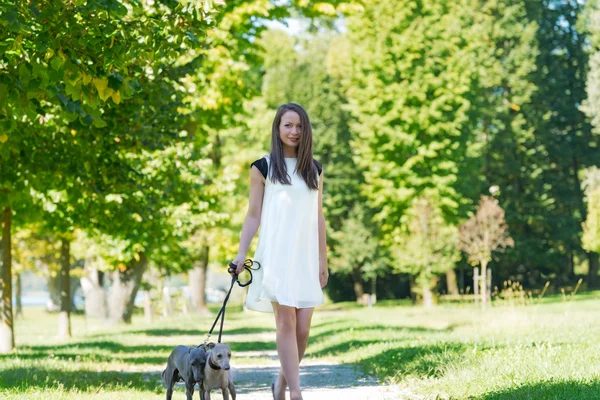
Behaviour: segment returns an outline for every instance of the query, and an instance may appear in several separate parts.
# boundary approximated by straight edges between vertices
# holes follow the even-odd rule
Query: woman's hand
[[[322,264],[319,269],[319,277],[321,288],[324,288],[327,284],[329,275],[327,265],[324,265]]]
[[[244,271],[244,267],[245,257],[243,256],[237,255],[235,259],[231,262],[238,267],[235,270],[231,267],[228,268],[228,271],[231,275],[233,277],[240,274]]]

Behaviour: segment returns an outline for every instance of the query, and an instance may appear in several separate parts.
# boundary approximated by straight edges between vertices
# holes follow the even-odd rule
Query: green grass
[[[403,302],[387,302],[384,306],[368,309],[349,304],[330,305],[315,314],[306,359],[358,364],[360,371],[377,376],[381,382],[400,386],[403,390],[433,399],[600,399],[600,292],[578,295],[567,303],[554,297],[535,305],[492,307],[484,313],[470,305],[441,305],[429,310],[408,306]],[[135,316],[132,326],[109,326],[77,316],[72,317],[74,338],[63,341],[56,338],[56,317],[34,309],[25,309],[25,319],[16,321],[16,336],[18,348],[14,354],[0,356],[0,398],[113,399],[157,399],[165,397],[159,377],[170,351],[177,344],[195,345],[203,341],[212,322],[212,317],[179,316],[146,324],[141,316]],[[243,357],[245,351],[275,351],[272,314],[242,313],[237,306],[228,308],[224,340],[231,344],[235,356],[234,365],[269,362],[269,358]]]

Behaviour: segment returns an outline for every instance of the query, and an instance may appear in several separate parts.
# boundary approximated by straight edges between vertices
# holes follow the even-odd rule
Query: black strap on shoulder
[[[267,178],[268,170],[268,164],[264,156],[263,158],[262,158],[251,163],[251,167],[256,166],[257,168],[261,173],[265,179]]]
[[[321,163],[316,160],[313,159],[313,162],[317,169],[318,173],[319,177],[320,176],[323,170],[323,167]]]
[[[251,163],[251,167],[256,166],[266,180],[268,173],[268,165],[267,161],[265,157],[262,158]],[[323,167],[321,163],[316,160],[313,159],[313,162],[317,169],[318,175],[320,176],[323,170]]]

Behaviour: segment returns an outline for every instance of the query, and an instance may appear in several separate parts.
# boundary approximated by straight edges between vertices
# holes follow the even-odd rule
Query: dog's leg
[[[187,400],[193,400],[194,387],[194,383],[189,384],[189,383],[186,382],[186,394]]]
[[[235,388],[232,381],[230,380],[228,384],[230,393],[231,393],[232,399],[232,400],[236,400],[236,393]]]
[[[205,400],[211,400],[210,391],[206,391],[205,394]]]
[[[227,387],[223,387],[225,388],[222,388],[223,400],[230,400],[229,397],[229,391]]]
[[[173,383],[169,381],[166,394],[166,400],[170,400],[172,399],[173,389]]]
[[[177,370],[171,370],[170,365],[165,371],[165,379],[167,387],[166,398],[166,400],[171,400],[172,398],[173,391],[173,387],[177,378]]]

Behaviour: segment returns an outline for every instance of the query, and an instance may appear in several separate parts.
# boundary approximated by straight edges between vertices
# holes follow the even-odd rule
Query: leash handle
[[[219,334],[218,339],[218,343],[221,343],[221,339],[223,328],[225,316],[225,312],[226,306],[233,288],[236,282],[241,287],[245,287],[251,284],[253,279],[252,271],[258,270],[261,266],[259,262],[248,259],[244,261],[244,269],[248,271],[250,275],[250,280],[245,283],[241,283],[238,278],[238,276],[236,273],[232,278],[231,284],[223,303],[223,304],[209,332],[205,341],[204,340],[204,345],[207,344],[218,321],[221,319]],[[228,272],[232,273],[236,271],[237,267],[232,261],[229,264]],[[257,267],[254,267],[254,264],[257,264]],[[199,347],[203,345],[199,345]]]
[[[234,273],[234,278],[237,282],[240,287],[245,287],[251,284],[253,280],[253,276],[252,271],[256,271],[261,268],[260,262],[250,259],[246,259],[244,262],[244,268],[250,275],[249,281],[245,283],[241,283],[238,279],[239,275],[235,273],[237,269],[237,265],[230,261],[228,271],[230,273]],[[254,267],[254,264],[257,264],[257,267]]]

